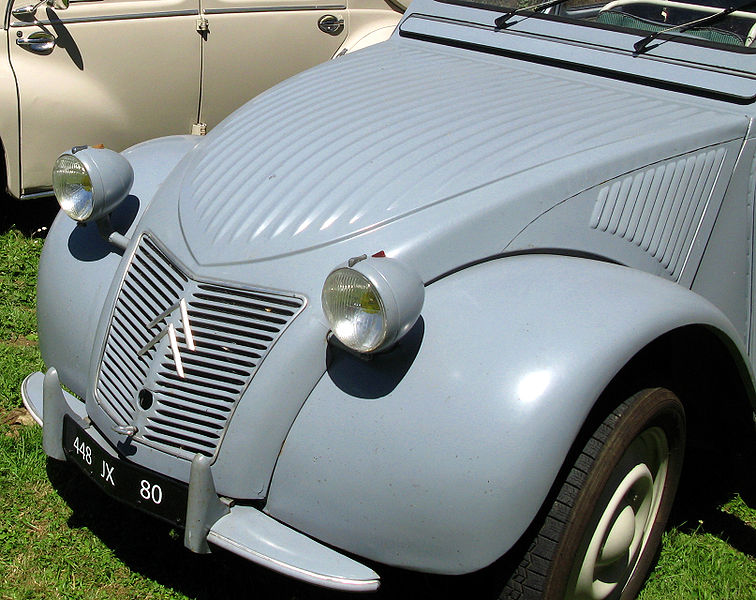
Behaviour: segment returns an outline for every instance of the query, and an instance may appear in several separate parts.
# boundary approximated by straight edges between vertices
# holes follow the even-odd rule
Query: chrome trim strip
[[[42,407],[41,403],[35,404],[32,398],[32,394],[27,387],[37,382],[37,400],[41,400],[41,391],[42,381],[44,374],[38,371],[30,374],[24,379],[21,385],[21,393],[23,405],[27,410],[38,425],[43,426],[43,421],[41,411]]]
[[[156,335],[143,347],[138,351],[137,355],[141,356],[157,344],[167,333],[169,337],[172,354],[177,373],[182,379],[185,378],[185,374],[181,357],[178,345],[178,341],[174,324],[170,323],[167,329],[164,328]],[[148,331],[169,315],[178,307],[180,311],[183,331],[187,348],[190,352],[196,350],[190,326],[187,305],[184,297],[157,317],[147,326]]]
[[[51,197],[54,197],[54,193],[52,189],[44,191],[28,194],[22,194],[19,198],[19,200],[32,200]]]
[[[191,330],[186,301],[182,298],[179,304],[181,314],[183,331],[187,348],[191,351],[195,351],[196,348]]]
[[[247,7],[227,8],[219,8],[203,9],[203,14],[208,15],[217,14],[240,13],[275,12],[298,11],[318,11],[341,10],[347,10],[346,5],[301,5],[295,6],[277,5],[275,6]]]
[[[380,583],[380,578],[372,579],[358,580],[323,574],[296,566],[266,555],[211,529],[207,536],[207,541],[215,544],[250,561],[291,577],[308,583],[342,591],[365,592],[372,592],[378,590]]]
[[[177,373],[180,378],[185,379],[185,374],[178,345],[178,343],[175,326],[172,322],[169,326],[168,331],[171,349]]]
[[[199,10],[182,10],[180,11],[173,11],[146,13],[138,13],[114,15],[108,15],[66,18],[53,21],[46,19],[29,22],[15,21],[10,24],[10,28],[17,28],[27,26],[52,25],[53,23],[66,25],[70,24],[96,22],[100,22],[154,18],[186,16],[199,16]]]

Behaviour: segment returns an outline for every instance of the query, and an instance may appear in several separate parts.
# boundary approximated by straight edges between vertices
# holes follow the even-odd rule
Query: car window
[[[612,0],[608,2],[597,2],[593,0],[569,0],[565,2],[556,2],[554,6],[544,7],[546,3],[533,0],[442,0],[446,3],[477,7],[509,13],[514,10],[523,15],[534,15],[541,18],[565,20],[576,24],[648,35],[674,36],[675,41],[714,46],[740,52],[755,52],[756,46],[756,2],[742,1],[739,5],[745,7],[737,10],[726,0]],[[729,14],[721,14],[725,8]]]

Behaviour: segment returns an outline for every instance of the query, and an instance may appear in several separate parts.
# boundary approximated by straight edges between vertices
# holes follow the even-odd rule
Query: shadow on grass
[[[467,577],[451,578],[428,577],[391,568],[380,574],[387,576],[378,593],[365,595],[333,591],[304,584],[261,567],[218,548],[208,555],[196,555],[183,547],[183,531],[173,529],[170,525],[120,503],[104,494],[72,465],[48,459],[47,470],[51,483],[73,512],[68,524],[72,529],[87,528],[109,548],[130,570],[195,600],[224,600],[242,598],[274,600],[358,600],[419,598],[432,596],[436,598],[457,598],[477,594],[471,590],[476,578]]]
[[[432,597],[436,600],[465,597],[493,598],[500,583],[500,569],[486,569],[484,574],[458,577],[430,577],[398,570],[375,567],[384,579],[378,594],[350,594],[322,589],[287,578],[219,549],[208,555],[195,555],[183,547],[183,533],[160,521],[109,498],[72,465],[48,460],[48,474],[53,486],[73,511],[68,523],[72,529],[87,528],[109,548],[132,571],[195,600],[212,600],[244,598],[274,600],[376,600]],[[722,511],[721,507],[738,494],[749,509],[756,509],[756,487],[751,473],[756,455],[756,439],[751,435],[746,441],[733,435],[727,442],[695,449],[687,461],[687,470],[669,523],[683,533],[709,533],[727,542],[737,550],[756,559],[756,529],[736,516]]]
[[[308,588],[294,581],[254,565],[222,550],[218,550],[209,555],[195,555],[183,547],[183,532],[174,530],[171,526],[116,501],[105,495],[73,466],[48,459],[47,471],[52,484],[73,511],[68,524],[73,529],[86,527],[107,546],[131,570],[196,600],[210,600],[249,597],[267,598],[273,600],[307,599],[339,597],[316,588]]]
[[[32,200],[18,201],[2,193],[0,197],[0,236],[12,229],[16,229],[26,236],[45,237],[46,232],[58,212],[58,205],[54,197]]]
[[[720,438],[718,442],[704,447],[694,448],[686,458],[687,463],[677,501],[670,519],[670,524],[676,526],[679,531],[686,533],[708,533],[723,540],[742,553],[756,559],[756,527],[750,525],[734,514],[721,509],[738,494],[748,509],[756,510],[756,481],[753,476],[753,466],[756,462],[756,436],[752,432],[734,431],[728,439]]]

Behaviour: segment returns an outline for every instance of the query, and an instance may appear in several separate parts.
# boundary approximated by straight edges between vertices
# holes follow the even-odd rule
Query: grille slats
[[[248,328],[243,331],[244,335],[240,335],[240,328],[236,327],[231,327],[225,322],[221,323],[209,321],[205,319],[197,319],[192,322],[196,327],[198,337],[205,334],[210,338],[218,341],[235,340],[237,341],[246,338],[253,337],[254,339],[250,341],[249,347],[262,350],[266,349],[269,343],[273,341],[274,337],[267,332],[264,333]],[[223,334],[221,337],[217,334]]]
[[[286,324],[287,320],[267,311],[263,307],[255,305],[235,303],[230,303],[221,307],[212,304],[195,301],[193,305],[195,309],[202,310],[208,313],[216,313],[221,311],[226,314],[232,316],[237,316],[249,318],[251,316],[259,320],[270,324],[269,326],[275,329]]]
[[[168,299],[172,297],[171,288],[163,288],[161,281],[157,281],[151,278],[152,273],[146,264],[135,264],[131,266],[136,275],[139,275],[134,279],[138,279],[140,284],[145,285],[142,289],[143,293],[147,296],[145,300],[154,305],[158,305],[165,304]],[[150,286],[149,288],[145,284]]]
[[[114,340],[113,349],[114,355],[120,360],[121,370],[119,371],[115,371],[115,374],[121,374],[122,377],[128,380],[127,387],[132,388],[139,384],[139,382],[143,380],[146,375],[146,368],[144,372],[139,372],[138,365],[129,360],[130,352],[122,347]]]
[[[222,355],[227,352],[227,346],[222,345],[223,340],[217,336],[202,338],[203,343],[202,347],[204,351],[218,355]],[[261,351],[259,352],[250,345],[249,349],[245,351],[239,350],[236,357],[230,360],[239,364],[247,362],[252,363],[252,366],[265,354]],[[260,345],[260,351],[265,349]]]
[[[170,454],[190,459],[197,453],[214,456],[232,411],[265,355],[284,329],[304,306],[304,300],[296,296],[258,290],[251,290],[195,281],[162,251],[156,242],[145,234],[140,240],[119,291],[105,343],[96,389],[97,401],[119,425],[137,426],[136,439]],[[184,377],[176,363],[168,334],[153,342],[156,336],[166,332],[172,324]],[[181,306],[184,300],[195,349],[189,350]],[[149,401],[140,406],[139,393],[148,390]],[[147,325],[165,313],[152,328]]]
[[[191,437],[182,433],[175,431],[167,430],[159,426],[159,424],[151,423],[149,431],[145,434],[144,439],[148,441],[156,442],[162,445],[175,445],[178,450],[190,452],[192,455],[198,452],[202,454],[209,455],[216,444],[216,440],[209,440],[195,436]]]
[[[191,356],[184,356],[182,359],[186,371],[192,368],[198,369],[203,367],[203,366],[218,370],[223,369],[226,373],[244,378],[248,372],[248,369],[241,369],[233,365],[233,363],[227,362],[220,360],[214,360],[210,357],[206,355],[201,355],[196,358],[191,358],[196,355],[193,352]]]
[[[202,385],[219,390],[225,390],[232,393],[237,387],[244,385],[244,379],[229,377],[225,371],[219,370],[210,371],[212,370],[195,369],[187,367],[185,362],[184,370],[186,377],[182,377],[171,370],[174,366],[173,362],[164,362],[160,365],[164,368],[160,375],[166,379],[179,381],[190,377]]]
[[[145,306],[151,303],[137,291],[124,290],[122,297],[122,301],[121,308],[123,312],[127,312],[137,319],[141,320],[151,314],[150,310]],[[157,304],[153,303],[151,309],[154,309]],[[135,297],[130,296],[133,293]]]
[[[219,413],[228,412],[230,408],[226,400],[226,395],[219,394],[197,386],[191,387],[179,385],[166,385],[158,381],[157,386],[160,387],[161,396],[165,398],[170,398],[198,407],[198,411],[203,407],[215,408]]]
[[[126,392],[122,387],[112,384],[109,378],[103,376],[100,381],[101,389],[106,393],[111,394],[114,398],[118,399],[124,396]],[[131,406],[124,406],[117,402],[112,405],[113,409],[117,412],[120,421],[125,421],[133,409]]]
[[[199,418],[222,419],[227,417],[228,410],[214,410],[208,407],[199,408],[199,403],[193,403],[188,406],[183,405],[180,400],[174,401],[167,394],[163,401],[163,405],[171,409],[177,414],[184,414],[188,420]]]
[[[162,273],[164,277],[158,276],[161,281],[170,280],[165,284],[171,288],[178,287],[182,287],[189,279],[181,272],[166,266],[163,255],[157,247],[153,245],[149,238],[145,238],[144,251],[145,258],[149,257],[153,266]]]
[[[248,358],[242,357],[228,357],[224,355],[223,349],[216,346],[210,347],[208,343],[203,339],[204,344],[202,350],[196,350],[194,354],[197,358],[205,359],[209,362],[225,362],[226,364],[238,366],[245,370],[253,369],[256,363],[252,358],[260,359],[259,353],[253,357]]]
[[[198,292],[196,298],[205,299],[211,299],[215,298],[219,301],[231,302],[235,299],[253,300],[261,302],[271,308],[277,308],[277,310],[285,311],[291,316],[295,315],[301,307],[301,301],[298,299],[291,299],[283,297],[278,297],[264,296],[258,293],[246,290],[230,290],[210,284],[204,284],[200,283],[197,288],[211,294],[209,295]]]
[[[272,341],[274,335],[278,333],[279,329],[266,324],[256,323],[251,328],[245,321],[229,316],[221,316],[220,312],[212,313],[208,312],[197,320],[198,329],[204,327],[209,329],[211,326],[213,331],[221,330],[230,333],[240,332],[246,335],[253,335],[266,342]],[[208,319],[213,319],[210,325]]]
[[[216,428],[204,428],[192,421],[183,421],[180,427],[176,427],[172,418],[173,415],[167,415],[167,419],[160,416],[154,416],[149,420],[155,427],[161,429],[164,433],[169,431],[176,437],[192,442],[200,441],[204,439],[208,441],[218,439],[220,435]]]
[[[187,431],[194,430],[191,428],[200,428],[195,431],[199,433],[217,431],[222,430],[222,425],[209,414],[201,414],[191,411],[185,411],[172,407],[170,411],[162,410],[156,411],[157,417],[153,420],[156,422],[161,422],[160,416],[166,419],[168,423],[177,416],[181,417],[186,425]]]
[[[132,331],[128,330],[130,321],[123,315],[116,315],[112,321],[120,328],[114,333],[113,338],[115,342],[125,351],[129,354],[134,351],[137,351],[145,345],[152,336],[145,336],[141,339]],[[145,369],[147,365],[143,365]]]

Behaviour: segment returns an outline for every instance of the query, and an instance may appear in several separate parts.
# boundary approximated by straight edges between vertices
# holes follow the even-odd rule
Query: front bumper
[[[234,504],[231,499],[222,498],[216,493],[210,470],[210,459],[198,454],[192,462],[186,509],[185,545],[194,552],[210,552],[208,541],[246,559],[283,574],[315,585],[346,591],[374,591],[379,587],[380,578],[372,569],[292,529],[253,507]],[[38,372],[29,375],[22,384],[21,391],[24,404],[37,422],[43,426],[43,446],[47,455],[57,460],[67,460],[63,442],[63,423],[66,416],[81,427],[102,453],[107,455],[115,462],[130,464],[127,459],[117,453],[93,425],[87,415],[84,403],[62,389],[55,368],[50,368],[45,374]]]

